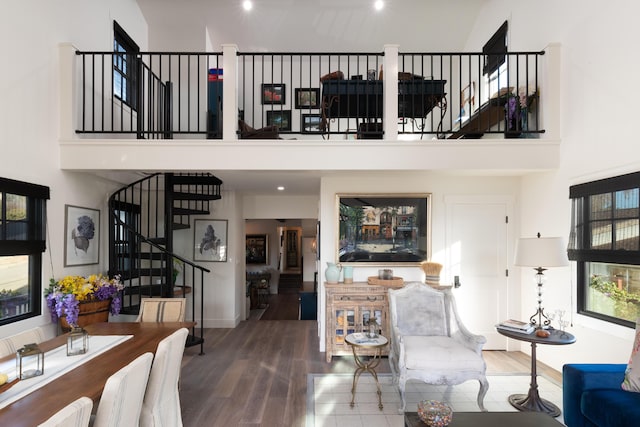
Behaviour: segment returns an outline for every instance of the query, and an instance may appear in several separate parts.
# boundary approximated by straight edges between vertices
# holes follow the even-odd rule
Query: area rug
[[[383,426],[404,427],[404,415],[399,412],[400,399],[397,387],[392,382],[392,374],[378,374],[382,395],[383,410],[379,409],[375,382],[369,374],[363,374],[358,381],[354,408],[350,408],[352,381],[354,377],[350,374],[307,374],[307,410],[306,427]],[[477,396],[479,385],[477,381],[470,381],[451,388],[448,394],[446,386],[437,386],[424,384],[417,381],[408,381],[406,390],[407,412],[415,412],[419,401],[429,399],[443,401],[450,405],[455,412],[476,412],[480,410],[477,404]],[[530,375],[488,375],[489,390],[483,402],[488,411],[514,412],[518,411],[508,403],[508,396],[515,393],[527,393],[530,382]],[[537,381],[541,397],[552,402],[562,409],[562,391],[560,385],[540,375]],[[562,414],[557,420],[563,422]]]

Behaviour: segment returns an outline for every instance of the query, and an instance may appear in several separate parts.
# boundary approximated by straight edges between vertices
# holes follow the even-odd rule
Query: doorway
[[[284,239],[283,243],[284,261],[284,266],[282,272],[286,274],[301,274],[301,239],[302,229],[299,227],[283,227],[283,233]]]

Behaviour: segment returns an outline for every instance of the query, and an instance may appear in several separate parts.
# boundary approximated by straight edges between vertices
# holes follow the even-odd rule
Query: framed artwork
[[[246,264],[268,264],[268,235],[264,234],[258,235],[246,235]]]
[[[64,255],[64,267],[72,266],[98,264],[99,260],[99,256],[100,238],[99,234],[100,228],[100,210],[69,205],[65,205],[65,235],[64,242],[65,246]]]
[[[308,109],[319,108],[320,91],[319,88],[295,88],[295,109]]]
[[[194,261],[223,262],[227,262],[228,245],[227,232],[228,220],[196,219],[194,222]]]
[[[337,224],[338,236],[336,244],[337,250],[337,258],[340,263],[375,265],[418,265],[423,261],[430,259],[431,241],[430,225],[431,221],[431,194],[338,194],[337,199]]]
[[[284,105],[286,102],[286,84],[266,84],[261,84],[262,104],[277,104]]]
[[[321,126],[322,116],[319,114],[302,114],[301,119],[301,133],[321,133]]]
[[[279,131],[291,131],[291,110],[273,110],[266,112],[266,121],[268,126],[272,125],[278,127]]]

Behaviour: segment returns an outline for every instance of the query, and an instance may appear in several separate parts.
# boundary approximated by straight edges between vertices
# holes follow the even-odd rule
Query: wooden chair
[[[489,386],[486,376],[486,364],[482,355],[482,349],[486,341],[486,337],[470,333],[459,318],[451,289],[436,290],[424,284],[418,283],[411,283],[400,289],[389,289],[389,308],[391,323],[391,338],[389,358],[394,380],[397,381],[404,411],[406,405],[405,394],[405,385],[408,380],[419,380],[429,384],[437,384],[450,386],[457,385],[472,379],[478,380],[480,384],[477,400],[478,405],[482,411],[486,411],[483,401]]]
[[[182,328],[161,341],[158,345],[153,362],[142,406],[140,421],[140,427],[182,427],[182,421],[179,394],[179,383],[181,364],[188,332],[187,328]]]
[[[105,384],[92,426],[97,427],[138,427],[139,423],[143,399],[149,378],[154,353],[146,352],[108,378]]]
[[[93,401],[87,397],[81,397],[63,408],[43,423],[39,424],[38,427],[84,427],[89,426],[90,419],[93,406]]]
[[[185,318],[186,298],[143,298],[141,301],[139,314],[136,320],[138,322],[183,322]]]

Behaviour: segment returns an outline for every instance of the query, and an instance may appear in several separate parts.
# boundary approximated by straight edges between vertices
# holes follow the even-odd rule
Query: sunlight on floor
[[[352,374],[334,374],[328,375],[308,374],[307,427],[404,427],[404,415],[399,412],[400,398],[396,388],[392,383],[391,374],[379,374],[382,393],[383,410],[379,409],[375,383],[372,377],[363,375],[358,382],[354,407],[350,408],[352,380]],[[450,396],[445,396],[445,386],[436,386],[424,384],[417,381],[410,381],[407,385],[407,412],[416,412],[418,401],[428,399],[446,401],[455,412],[479,412],[476,400],[479,386],[478,381],[470,381],[454,387]],[[508,396],[515,393],[527,393],[531,377],[523,375],[493,375],[488,377],[490,388],[484,400],[487,411],[514,412],[518,411],[507,402]],[[540,396],[552,402],[562,409],[562,392],[560,386],[543,377],[538,377],[538,383]],[[563,422],[562,414],[557,420]]]

